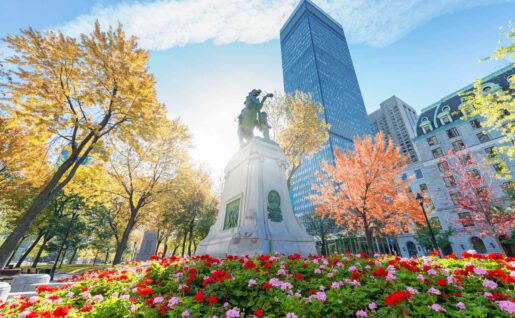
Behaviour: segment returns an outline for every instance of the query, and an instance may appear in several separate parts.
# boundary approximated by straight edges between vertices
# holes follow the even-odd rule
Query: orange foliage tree
[[[367,136],[362,139],[357,137],[354,140],[354,150],[347,149],[344,153],[336,148],[334,165],[324,162],[322,166],[322,172],[317,174],[318,183],[312,186],[319,194],[309,197],[316,206],[315,211],[323,217],[333,218],[342,228],[343,232],[349,233],[353,232],[364,233],[366,238],[368,251],[373,251],[372,236],[374,229],[377,233],[390,234],[407,231],[410,225],[423,222],[423,216],[413,194],[409,192],[408,184],[412,179],[402,180],[401,174],[408,164],[408,158],[400,153],[398,147],[394,146],[392,140],[386,142],[383,133],[378,133],[374,138]]]

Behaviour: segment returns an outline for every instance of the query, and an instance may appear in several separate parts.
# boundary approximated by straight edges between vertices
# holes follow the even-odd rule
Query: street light
[[[438,247],[434,233],[431,225],[426,213],[423,200],[424,200],[423,196],[419,193],[417,193],[416,199],[419,203],[421,207],[423,213],[429,230],[430,231],[431,239],[434,250],[438,250],[439,252],[439,247]]]
[[[50,280],[52,281],[54,280],[54,276],[59,259],[64,248],[64,246],[67,240],[71,230],[75,217],[78,213],[80,209],[80,205],[75,205],[72,210],[72,217],[69,223],[65,236],[61,245],[55,261],[51,270],[50,275]]]

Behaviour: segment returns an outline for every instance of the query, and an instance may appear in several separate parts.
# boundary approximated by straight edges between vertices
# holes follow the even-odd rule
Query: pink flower
[[[318,268],[314,270],[314,273],[317,274],[321,274],[321,270]]]
[[[327,299],[327,294],[326,296],[325,292],[317,292],[314,296],[314,298],[320,301],[325,302]]]
[[[257,284],[256,280],[252,279],[251,278],[248,282],[248,287],[250,287],[256,285],[257,285]]]
[[[360,310],[356,312],[356,316],[359,317],[368,317],[368,315],[366,311]]]
[[[350,266],[348,270],[352,272],[356,271],[358,269],[354,266]]]
[[[18,318],[23,318],[30,314],[32,312],[30,311],[25,311],[21,312],[18,316]]]
[[[82,293],[82,297],[85,299],[87,299],[91,297],[91,294],[87,291],[86,291]]]
[[[497,304],[498,304],[500,309],[509,313],[510,314],[511,314],[515,313],[515,302],[509,301],[498,301]]]
[[[428,275],[432,275],[433,276],[437,275],[437,272],[433,269],[429,269],[427,272]]]
[[[437,312],[444,312],[445,310],[441,305],[437,304],[433,304],[429,307],[433,310]]]
[[[483,268],[479,267],[475,267],[473,270],[476,275],[483,275],[487,274],[487,271]]]
[[[31,296],[28,300],[28,302],[32,304],[36,303],[39,299],[37,296]]]
[[[462,302],[458,302],[456,305],[457,308],[461,310],[466,310],[466,307],[464,303]]]
[[[441,295],[441,294],[440,290],[434,288],[430,288],[428,291],[428,293],[436,295]]]
[[[92,299],[93,301],[98,302],[102,302],[104,298],[103,297],[103,296],[99,294],[100,295],[95,295]]]
[[[226,312],[226,318],[233,318],[240,317],[240,313],[238,308],[236,307],[234,307]]]
[[[180,298],[178,297],[172,297],[168,302],[167,304],[168,308],[172,309],[172,308],[180,302]]]
[[[497,289],[498,286],[496,282],[486,279],[483,283],[483,287],[494,290]]]
[[[164,297],[160,296],[159,296],[155,298],[154,297],[153,304],[158,304],[163,302],[164,301]]]
[[[368,304],[369,309],[373,310],[377,309],[377,304],[375,302],[371,302],[373,303]]]
[[[292,312],[288,312],[290,313],[287,313],[286,318],[298,318],[296,314]]]
[[[279,269],[277,273],[277,275],[286,275],[286,271],[283,269]]]
[[[185,310],[187,311],[183,311],[181,314],[181,317],[189,317],[190,316],[189,311]]]

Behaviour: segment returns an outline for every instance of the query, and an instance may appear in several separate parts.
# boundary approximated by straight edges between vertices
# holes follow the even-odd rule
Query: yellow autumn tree
[[[110,193],[124,201],[126,207],[125,214],[120,215],[125,221],[121,227],[123,230],[116,249],[114,264],[120,263],[127,247],[127,243],[134,227],[141,219],[145,215],[141,213],[148,206],[155,201],[168,190],[166,186],[167,181],[176,178],[179,168],[187,162],[190,137],[188,130],[179,120],[170,121],[163,118],[160,122],[154,135],[145,140],[139,137],[137,144],[121,137],[112,140],[112,151],[106,168],[110,177],[109,187],[101,190]]]
[[[333,218],[342,228],[343,232],[365,234],[368,250],[373,252],[372,235],[373,229],[384,234],[391,234],[403,232],[417,223],[422,224],[424,219],[414,195],[410,193],[408,185],[411,179],[402,180],[401,174],[408,164],[408,158],[400,153],[399,148],[394,145],[392,140],[385,141],[384,135],[380,132],[373,138],[367,135],[362,139],[358,137],[354,138],[354,150],[346,149],[344,153],[336,149],[334,165],[326,162],[322,164],[322,172],[318,174],[318,183],[313,185],[313,189],[319,193],[310,198],[316,206],[315,210],[320,216]]]
[[[273,138],[280,146],[284,152],[288,161],[288,169],[287,184],[289,189],[291,186],[291,181],[293,176],[300,166],[303,159],[312,155],[322,149],[324,143],[328,138],[328,132],[329,126],[325,121],[323,115],[323,105],[314,102],[311,95],[301,92],[296,92],[292,94],[276,94],[274,98],[268,100],[263,109],[267,112],[269,123],[272,128]]]
[[[478,115],[485,119],[481,124],[489,130],[501,131],[506,144],[496,147],[500,152],[506,153],[511,160],[515,159],[515,148],[512,143],[515,138],[515,75],[511,75],[508,79],[509,87],[506,89],[495,88],[488,91],[484,89],[483,84],[480,80],[475,81],[473,89],[462,96],[463,104],[459,107],[465,118],[470,118]],[[506,59],[511,66],[515,68],[515,27],[510,25],[506,34],[506,39],[500,42],[503,44],[495,51],[489,59]],[[508,170],[504,175],[509,175]]]
[[[149,72],[147,52],[139,48],[135,37],[127,37],[120,24],[116,29],[102,31],[97,21],[92,34],[82,34],[78,40],[55,31],[38,32],[32,29],[22,30],[19,35],[10,35],[3,40],[14,53],[5,61],[12,66],[12,81],[4,81],[1,87],[6,96],[0,106],[0,111],[13,121],[13,126],[24,127],[32,143],[45,145],[50,154],[48,158],[60,158],[51,164],[53,170],[48,176],[42,175],[41,186],[31,204],[19,220],[16,227],[0,247],[0,268],[2,268],[35,218],[73,178],[78,169],[93,155],[106,155],[109,149],[103,141],[105,137],[114,134],[136,137],[152,133],[158,119],[164,116],[163,109],[157,102],[153,76]],[[46,162],[46,157],[38,159]]]

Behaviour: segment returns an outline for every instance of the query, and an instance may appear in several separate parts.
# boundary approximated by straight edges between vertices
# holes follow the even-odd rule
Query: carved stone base
[[[295,253],[299,253],[305,256],[316,253],[315,242],[295,217],[290,203],[285,174],[286,160],[281,148],[274,142],[258,138],[254,138],[231,158],[225,170],[225,181],[219,214],[207,237],[197,245],[196,255],[207,254],[216,257],[223,257],[229,255],[256,255],[270,253],[282,253],[287,255]]]

